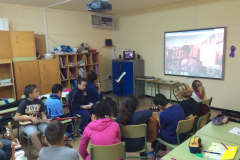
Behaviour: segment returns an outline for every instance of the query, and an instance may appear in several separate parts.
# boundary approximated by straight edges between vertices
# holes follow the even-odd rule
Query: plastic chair
[[[26,138],[28,142],[28,155],[29,159],[31,159],[31,155],[30,142],[31,141],[30,137],[26,136],[28,135],[22,131],[22,130],[21,128],[22,133],[21,131],[20,142],[21,144],[21,141],[22,137]],[[38,137],[39,135],[39,139],[41,142],[41,132],[39,129],[37,132]]]
[[[173,149],[179,146],[180,144],[179,134],[184,133],[186,133],[192,130],[194,130],[195,126],[196,116],[194,116],[194,117],[190,119],[184,120],[179,121],[177,127],[176,131],[177,135],[177,140],[178,144],[172,144],[168,143],[163,140],[159,138],[157,138],[157,142],[158,140],[156,147],[156,152],[158,149],[158,143],[161,143],[171,149]]]
[[[66,94],[66,100],[68,109],[69,109],[69,105],[68,107],[69,101],[69,94]],[[77,130],[78,137],[80,135],[79,130],[80,129],[78,129],[81,121],[79,121],[79,125],[76,127],[78,127]],[[81,115],[77,114],[76,114],[78,119],[81,119]]]
[[[197,125],[196,126],[197,130],[198,130],[207,124],[210,117],[210,112],[208,112],[208,113],[198,118]]]
[[[90,146],[90,160],[112,160],[121,159],[125,160],[125,144],[126,143],[122,142],[117,144],[105,146],[93,145]]]
[[[120,125],[121,135],[121,137],[128,138],[140,138],[144,137],[145,141],[145,144],[142,150],[136,151],[137,152],[145,152],[147,156],[142,157],[138,156],[140,157],[125,157],[128,158],[146,158],[147,160],[149,159],[148,155],[147,144],[147,125],[145,124],[141,124],[137,125],[125,125],[127,126]]]
[[[209,99],[205,100],[202,101],[209,106],[210,108],[212,100],[214,98],[210,97]]]

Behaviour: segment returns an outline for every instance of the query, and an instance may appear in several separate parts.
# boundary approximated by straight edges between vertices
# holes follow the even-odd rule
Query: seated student
[[[158,135],[158,138],[160,138],[168,143],[174,144],[178,144],[177,139],[176,129],[179,121],[181,120],[185,120],[185,117],[184,112],[180,105],[176,104],[170,104],[168,100],[164,95],[159,93],[160,94],[155,95],[155,97],[153,101],[154,104],[159,107],[162,112],[161,111],[159,115],[160,125],[160,131]],[[152,146],[153,149],[154,150],[149,152],[149,156],[152,157],[154,156],[154,151],[156,148],[157,141],[154,141],[151,146]],[[184,133],[179,136],[181,142],[182,142],[186,139],[187,135],[187,133]],[[166,150],[166,146],[165,146],[162,144],[161,144],[159,149],[164,150]]]
[[[67,147],[63,147],[63,142],[65,138],[65,134],[64,136],[65,131],[64,127],[62,123],[58,121],[52,121],[46,128],[45,133],[46,135],[45,140],[49,143],[49,147],[43,147],[40,151],[38,160],[49,160],[53,159],[58,160],[79,160],[79,157],[77,151],[74,149],[69,148]]]
[[[202,102],[202,100],[206,100],[207,98],[205,92],[204,86],[202,84],[199,80],[194,80],[192,84],[192,88],[193,92],[191,98],[192,98],[197,102]]]
[[[21,126],[22,129],[24,133],[26,133],[30,138],[33,145],[38,151],[40,151],[42,147],[42,145],[38,137],[37,132],[38,128],[43,134],[44,137],[45,135],[45,129],[47,125],[46,123],[50,123],[48,121],[45,123],[39,123],[38,119],[41,117],[43,119],[47,119],[46,115],[45,114],[45,109],[44,105],[40,99],[38,99],[39,95],[39,93],[36,85],[27,85],[24,89],[24,95],[27,97],[23,100],[22,100],[16,112],[15,117],[15,121],[32,121],[33,124],[25,126]],[[24,115],[30,115],[28,116],[22,116]]]
[[[97,145],[103,145],[102,146],[115,144],[120,143],[121,136],[120,129],[119,125],[111,119],[110,118],[110,117],[112,113],[111,108],[107,102],[102,101],[93,105],[90,109],[91,118],[92,120],[85,129],[79,145],[79,153],[84,160],[90,160],[90,156],[88,152],[87,153],[87,149],[89,142],[90,140],[92,145]]]
[[[86,85],[87,83],[86,79],[79,77],[77,79],[77,86],[70,91],[69,95],[69,99],[68,104],[69,108],[72,113],[81,115],[82,118],[81,121],[79,128],[79,131],[81,135],[82,135],[85,126],[90,119],[89,108],[91,108],[91,104],[89,103],[87,94],[85,90]]]
[[[60,121],[69,119],[73,119],[74,121],[73,125],[74,124],[75,124],[77,117],[72,114],[68,109],[64,110],[62,103],[60,100],[62,95],[63,87],[61,84],[54,84],[52,87],[52,93],[48,99],[47,99],[45,103],[46,115],[50,116],[51,119],[59,120]],[[68,139],[71,132],[72,134],[72,129],[71,125],[68,125],[67,132],[70,134],[66,134],[67,136]]]
[[[106,102],[110,104],[112,106],[114,117],[118,116],[117,115],[117,105],[115,101],[114,100],[113,102],[111,97],[105,97],[103,96],[103,92],[101,88],[98,86],[97,88],[96,83],[98,82],[98,78],[96,72],[92,70],[88,73],[87,74],[87,80],[86,91],[88,96],[89,102],[94,103],[98,102],[99,101],[106,100]]]
[[[148,109],[141,111],[136,112],[136,110],[139,106],[139,103],[136,97],[132,95],[129,95],[124,98],[121,110],[120,109],[119,114],[116,119],[116,122],[123,125],[136,125],[145,123],[149,120],[152,115],[152,111],[149,109]],[[133,139],[125,138],[121,138],[121,141],[125,141],[126,151],[129,152],[135,152],[143,149],[145,144],[144,138],[137,138]],[[139,154],[141,155],[139,156],[146,156],[144,152]]]
[[[186,119],[189,119],[194,117],[195,115],[199,117],[200,113],[200,108],[198,103],[192,98],[191,99],[192,94],[192,90],[191,89],[187,84],[183,83],[178,83],[180,84],[175,85],[174,92],[177,97],[183,100],[180,102],[180,106],[183,108],[185,115]]]
[[[15,138],[16,142],[12,142],[12,141],[4,139],[0,139],[0,156],[1,160],[10,160],[12,156],[12,148],[16,147],[15,148],[15,157],[14,155],[15,160],[23,160],[24,158],[24,156],[25,152],[23,151],[21,146],[17,138],[16,140]]]

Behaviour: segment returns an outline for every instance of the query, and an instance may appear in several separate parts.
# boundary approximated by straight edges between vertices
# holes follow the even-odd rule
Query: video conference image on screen
[[[175,75],[191,77],[199,77],[206,78],[221,79],[223,78],[222,74],[223,70],[224,54],[225,28],[216,28],[212,29],[207,29],[187,31],[169,32],[165,32],[165,71],[164,71],[166,75]]]

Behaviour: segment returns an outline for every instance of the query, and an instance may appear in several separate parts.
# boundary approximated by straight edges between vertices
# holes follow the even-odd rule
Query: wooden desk
[[[189,148],[189,143],[190,139],[189,139],[187,140],[167,154],[169,158],[169,156],[175,158],[173,157],[178,157],[174,159],[181,160],[195,160],[208,159],[206,158],[202,158],[198,157],[194,154],[190,153]],[[238,151],[237,152],[235,156],[234,160],[239,160],[240,156],[240,150],[239,152],[240,144],[238,145],[236,143],[232,143],[224,140],[222,140],[215,138],[200,134],[196,134],[193,136],[197,136],[201,137],[202,143],[203,143],[202,152],[201,154],[203,154],[203,151],[206,151],[212,143],[212,142],[221,143],[221,142],[225,144],[227,146],[238,146]],[[165,160],[166,159],[162,158],[163,159]],[[167,158],[166,160],[168,160]]]
[[[208,123],[208,124],[198,131],[197,130],[197,134],[204,135],[215,138],[220,140],[224,140],[228,142],[234,143],[240,145],[240,136],[227,132],[229,131],[235,127],[236,127],[240,128],[240,124],[239,123],[229,122],[220,126],[213,125],[212,122]]]
[[[0,111],[0,115],[3,114],[9,113],[17,111],[17,108],[19,107],[12,107],[14,108],[7,109]]]
[[[166,85],[170,87],[170,103],[172,99],[172,92],[175,84],[176,84],[180,83],[176,81],[171,82],[169,81],[164,81],[164,82],[160,79],[151,80],[140,78],[135,78],[137,86],[136,89],[136,94],[135,96],[139,95],[138,94],[138,85],[139,83],[143,83],[145,84],[150,83],[151,85],[151,100],[152,98],[153,84],[155,88],[155,95],[156,93],[156,89],[158,89],[159,94],[160,92],[160,85]],[[144,98],[145,96],[145,90],[144,92]],[[177,97],[174,95],[177,100],[178,101]],[[151,103],[152,105],[152,100]]]

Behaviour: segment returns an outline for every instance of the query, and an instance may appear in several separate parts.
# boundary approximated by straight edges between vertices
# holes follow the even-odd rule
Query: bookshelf
[[[94,70],[98,75],[98,79],[100,80],[100,75],[99,64],[100,66],[99,57],[99,52],[91,52],[87,53],[75,54],[70,54],[54,55],[56,56],[54,57],[59,59],[59,67],[60,71],[61,71],[60,75],[61,83],[64,87],[65,88],[71,88],[71,81],[74,81],[79,75],[79,69],[80,67],[84,74],[83,77],[87,78],[86,77],[86,73],[90,71],[90,70]],[[63,74],[63,76],[61,76],[61,72]]]
[[[4,79],[11,78],[11,84],[3,84],[1,85],[0,83],[0,98],[12,98],[16,99],[15,88],[14,80],[13,71],[12,61],[11,58],[6,58],[4,59],[0,59],[0,79]]]

